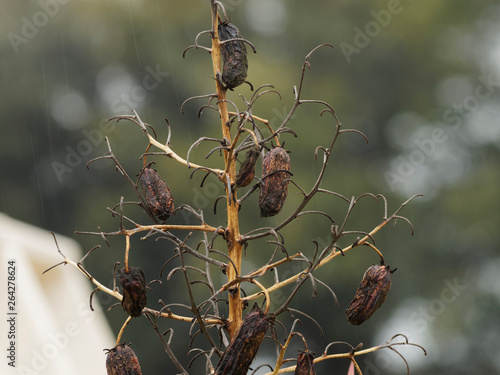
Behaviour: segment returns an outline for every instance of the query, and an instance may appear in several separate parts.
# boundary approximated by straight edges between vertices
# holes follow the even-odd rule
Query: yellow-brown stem
[[[127,273],[129,272],[129,268],[128,263],[129,258],[130,242],[130,236],[128,235],[126,235],[126,241],[125,258],[124,262],[125,272]]]
[[[191,323],[193,322],[193,317],[185,316],[174,314],[169,311],[159,311],[151,309],[145,307],[143,310],[143,314],[150,314],[157,317],[176,320]],[[214,318],[208,318],[202,320],[208,325],[221,325],[224,323],[222,320]]]
[[[227,224],[226,239],[228,251],[228,255],[234,264],[234,268],[230,263],[227,274],[229,283],[240,275],[241,269],[241,265],[242,245],[240,241],[240,236],[238,216],[238,204],[236,198],[228,188],[226,182],[227,210]],[[220,72],[221,62],[220,45],[218,37],[218,16],[212,14],[214,33],[212,41],[212,54],[213,70],[215,79],[219,110],[221,120],[222,132],[223,137],[231,142],[231,135],[229,125],[229,117],[226,99],[226,90],[218,79]],[[234,336],[242,321],[242,304],[239,285],[237,285],[229,292],[229,307],[228,332],[231,338]],[[226,175],[224,177],[229,179],[230,184],[234,183],[236,174],[235,169],[235,161],[233,155],[229,153],[225,149],[224,154]],[[212,12],[217,12],[217,7],[212,7]]]
[[[380,257],[383,265],[384,263],[385,265],[385,261],[383,255],[380,250],[378,250],[376,246],[375,246],[369,242],[368,241],[364,243],[366,244],[364,245],[367,245],[371,247]]]
[[[223,235],[223,231],[217,228],[216,228],[204,223],[200,225],[175,225],[177,224],[169,225],[163,224],[151,225],[139,226],[134,229],[125,230],[121,232],[129,236],[140,232],[153,230],[154,229],[165,231],[179,230],[190,231],[214,232],[217,231]]]
[[[147,134],[150,144],[164,151],[166,155],[182,164],[187,166],[188,164],[187,160],[184,159],[178,155],[171,149],[169,145],[165,145],[161,143],[156,140],[149,134]],[[206,167],[193,163],[189,163],[189,167],[194,169],[199,168],[207,171],[211,171],[218,175],[221,179],[224,171],[218,169],[214,169]]]
[[[117,337],[116,341],[115,346],[118,346],[120,344],[121,338],[125,329],[125,328],[128,324],[132,318],[133,317],[129,316],[123,325]]]
[[[278,358],[276,364],[275,369],[272,374],[272,375],[276,375],[281,367],[284,361],[284,356],[292,338],[295,334],[298,334],[295,332],[290,332],[290,333],[284,345],[280,345],[280,350]]]

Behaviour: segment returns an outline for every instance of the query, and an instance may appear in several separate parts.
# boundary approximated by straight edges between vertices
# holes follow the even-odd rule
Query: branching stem
[[[153,145],[162,150],[166,153],[166,155],[182,164],[194,169],[201,169],[205,170],[210,171],[216,174],[221,178],[225,172],[219,169],[214,169],[206,167],[193,163],[189,163],[184,159],[178,155],[171,149],[169,145],[165,145],[159,142],[155,139],[148,133],[149,142]]]
[[[240,234],[238,214],[238,209],[239,205],[237,201],[236,192],[232,192],[230,187],[235,181],[236,172],[234,155],[226,150],[224,150],[225,172],[226,170],[229,181],[226,187],[227,227],[226,239],[228,251],[228,255],[235,267],[229,267],[227,273],[229,283],[236,278],[241,271],[242,245],[240,239]],[[221,60],[221,51],[220,42],[218,36],[218,13],[216,1],[211,0],[212,16],[212,51],[211,55],[212,59],[214,77],[220,76]],[[242,316],[243,308],[239,288],[237,285],[237,290],[233,293],[229,293],[229,310],[228,333],[231,338],[234,336],[242,321]],[[231,135],[229,125],[229,116],[226,98],[226,90],[217,78],[215,81],[217,97],[223,137],[231,142]]]
[[[347,252],[353,248],[360,245],[364,245],[368,240],[387,224],[391,220],[384,220],[367,235],[355,243],[348,246],[342,249],[342,251],[333,251],[323,259],[322,259],[316,267],[316,269],[321,267],[343,253]],[[302,276],[304,276],[304,272],[300,272],[292,276],[287,279],[275,284],[267,289],[268,292],[271,293],[279,289],[296,281]],[[255,293],[245,298],[246,301],[249,301],[259,297],[259,293]]]
[[[409,342],[407,340],[403,342],[389,342],[385,344],[372,347],[367,349],[361,350],[352,351],[344,353],[334,354],[324,354],[314,359],[314,363],[318,363],[326,360],[340,358],[355,358],[353,357],[364,355],[375,352],[382,349],[387,348],[394,350],[392,346],[400,346],[404,345],[417,347],[423,350],[425,356],[427,354],[424,348],[419,345]],[[271,372],[264,375],[274,375],[286,373],[295,371],[296,366],[292,366],[283,368],[276,372]]]

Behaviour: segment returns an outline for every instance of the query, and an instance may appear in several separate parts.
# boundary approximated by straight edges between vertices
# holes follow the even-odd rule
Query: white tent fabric
[[[60,266],[43,275],[43,271],[63,260],[57,250],[52,236],[49,232],[0,214],[0,284],[2,288],[0,295],[0,310],[3,315],[0,320],[2,354],[0,362],[0,373],[10,375],[60,375],[64,374],[83,375],[106,375],[104,349],[113,347],[115,338],[96,300],[93,305],[95,312],[90,311],[89,296],[93,289],[89,280],[74,267]],[[58,234],[57,240],[63,253],[74,261],[83,257],[77,242]],[[15,261],[15,311],[9,310],[8,289],[9,261]],[[15,367],[9,366],[9,356],[14,351]],[[9,339],[8,333],[15,334],[15,339]]]

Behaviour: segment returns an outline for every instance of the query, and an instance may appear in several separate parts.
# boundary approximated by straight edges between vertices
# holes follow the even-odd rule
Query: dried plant
[[[207,374],[246,374],[267,331],[275,339],[278,355],[275,363],[267,364],[271,374],[294,372],[300,374],[315,374],[314,363],[347,357],[358,374],[362,373],[356,361],[356,357],[387,348],[396,352],[396,346],[407,345],[420,346],[409,342],[405,336],[397,335],[385,344],[367,349],[350,346],[347,352],[327,354],[331,346],[346,343],[332,342],[317,358],[308,349],[304,336],[296,330],[296,319],[282,345],[274,328],[283,312],[305,314],[290,307],[291,302],[305,283],[310,282],[316,295],[318,284],[325,287],[336,301],[335,293],[327,284],[316,277],[314,272],[354,249],[369,246],[381,256],[382,263],[365,276],[347,314],[356,325],[369,318],[385,299],[389,290],[391,269],[385,265],[382,254],[375,246],[375,235],[390,222],[398,220],[407,222],[413,234],[412,223],[399,213],[415,196],[402,203],[396,211],[389,215],[384,195],[367,193],[354,197],[347,197],[325,187],[323,182],[333,149],[339,137],[347,133],[355,133],[368,141],[365,135],[356,129],[344,129],[332,105],[317,99],[302,99],[305,74],[311,68],[310,57],[320,49],[334,46],[322,43],[305,56],[297,86],[293,87],[294,99],[289,113],[275,130],[265,118],[253,114],[254,104],[265,96],[279,93],[269,84],[257,87],[250,98],[243,98],[243,111],[226,98],[227,89],[233,90],[246,80],[248,67],[246,43],[255,51],[254,45],[241,37],[237,28],[229,22],[222,3],[211,0],[211,29],[197,34],[194,45],[187,48],[184,52],[194,48],[209,51],[213,65],[215,93],[187,98],[180,110],[190,101],[202,99],[208,100],[199,110],[199,116],[206,109],[215,110],[219,114],[222,134],[219,138],[204,136],[192,144],[184,160],[171,146],[171,131],[168,123],[168,136],[165,142],[158,141],[154,128],[142,120],[138,113],[113,117],[110,121],[127,121],[137,125],[146,138],[146,152],[143,156],[144,167],[137,180],[132,179],[113,152],[110,141],[106,139],[108,151],[105,155],[92,160],[87,165],[103,159],[111,160],[136,193],[137,202],[125,202],[123,198],[108,212],[120,222],[116,231],[76,232],[101,238],[106,242],[110,236],[124,236],[124,267],[119,273],[123,294],[117,288],[109,289],[93,277],[83,266],[83,260],[99,246],[93,247],[79,263],[69,259],[57,248],[64,260],[60,264],[69,264],[79,269],[100,291],[115,297],[129,315],[118,336],[112,355],[130,350],[119,341],[132,317],[146,317],[171,360],[181,374],[189,374],[172,350],[173,331],[159,332],[158,319],[173,319],[191,325],[192,338],[201,335],[205,338],[205,346],[191,350],[195,360],[205,358]],[[200,171],[216,177],[225,190],[227,221],[221,224],[207,223],[202,209],[178,204],[174,211],[173,196],[167,184],[146,160],[149,155],[166,156],[196,172]],[[167,279],[179,272],[183,275],[189,294],[190,306],[172,301],[167,305],[161,302],[158,308],[146,307],[147,295],[146,275],[138,268],[130,266],[131,236],[143,234],[142,239],[165,239],[176,245],[172,259],[161,267],[160,276],[175,258],[181,265],[170,270]],[[315,160],[321,157],[321,166],[311,187],[300,186],[293,178],[293,167],[281,141],[282,137],[295,134],[289,124],[298,107],[304,104],[318,104],[324,108],[318,114],[330,116],[333,124],[331,140],[327,146],[318,146],[313,154]],[[311,258],[285,244],[281,231],[301,215],[318,215],[326,217],[331,223],[328,243],[321,248],[318,242]],[[239,211],[243,201],[258,189],[261,216],[266,217],[278,214],[286,202],[288,188],[297,190],[302,197],[294,209],[275,226],[258,227],[246,233],[240,233]],[[383,216],[370,232],[347,230],[347,223],[357,204],[365,198],[382,201],[384,206]],[[247,273],[242,273],[243,251],[259,239],[265,239],[274,249],[267,262]],[[342,220],[334,220],[327,212],[305,208],[317,193],[345,202],[346,210]],[[220,170],[192,163],[191,151],[202,142],[216,142],[209,156],[218,150],[221,156]],[[284,366],[286,362],[297,361],[296,357],[284,359],[290,342],[295,335],[303,340],[306,349],[298,354],[298,366]],[[139,223],[124,212],[129,204],[136,204],[148,214],[151,223]],[[271,311],[273,294],[289,284],[296,284],[282,304]],[[168,224],[169,217],[182,210],[189,212],[191,222],[183,224]],[[193,291],[198,285],[207,286],[211,294],[205,300],[197,300]],[[245,296],[240,289],[243,283],[252,283],[261,291]],[[214,268],[227,275],[227,281],[220,286],[212,275]],[[202,46],[198,41],[201,34],[210,34],[211,47]],[[243,309],[260,298],[263,308],[256,307],[246,315]],[[286,279],[279,279],[284,270],[291,269],[292,263],[298,271]],[[357,237],[350,245],[341,247],[338,240],[347,236]],[[188,313],[180,316],[171,312],[173,306],[185,308]],[[221,315],[219,307],[227,302],[229,306],[227,319]],[[262,161],[262,174],[260,178],[254,176],[259,157]],[[275,275],[271,286],[260,281],[267,274]],[[217,250],[215,244],[218,237],[225,241],[225,249]],[[203,239],[197,244],[193,243],[192,235],[198,231]],[[239,169],[237,156],[244,152],[246,156]],[[149,152],[149,148],[156,148],[158,152]],[[202,261],[205,268],[196,267]]]

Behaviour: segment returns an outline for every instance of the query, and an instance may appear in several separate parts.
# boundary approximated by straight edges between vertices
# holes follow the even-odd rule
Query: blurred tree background
[[[500,373],[499,317],[500,293],[498,244],[494,242],[500,224],[498,190],[500,183],[500,6],[496,0],[386,1],[361,1],[229,0],[223,2],[232,21],[257,48],[258,54],[249,53],[249,80],[255,86],[272,83],[283,98],[271,95],[257,103],[253,113],[279,124],[290,109],[304,57],[314,46],[328,41],[335,49],[321,49],[311,59],[312,70],[306,73],[304,99],[323,99],[333,106],[345,126],[363,131],[371,139],[368,145],[357,135],[345,134],[337,143],[324,187],[352,197],[367,192],[386,194],[391,211],[416,192],[425,194],[404,210],[415,226],[415,236],[403,221],[377,234],[377,244],[392,267],[398,267],[386,304],[368,321],[358,328],[348,325],[344,313],[366,268],[378,260],[372,251],[360,248],[317,272],[339,296],[338,308],[324,288],[312,301],[310,286],[304,288],[292,306],[310,314],[322,325],[325,337],[305,318],[301,330],[318,356],[328,342],[340,340],[367,346],[386,342],[395,333],[404,333],[428,350],[426,358],[415,347],[404,350],[413,374]],[[165,116],[172,126],[172,148],[182,156],[201,135],[220,137],[220,126],[215,111],[205,111],[199,120],[196,115],[201,102],[190,102],[182,115],[179,107],[187,97],[214,92],[210,56],[203,50],[189,50],[183,60],[182,50],[192,44],[197,33],[210,27],[209,0],[169,1],[134,0],[120,1],[27,1],[3,0],[0,27],[2,31],[0,74],[2,84],[0,110],[2,114],[0,210],[13,217],[77,239],[86,250],[102,242],[99,238],[75,235],[74,230],[117,230],[119,222],[106,211],[123,197],[134,200],[134,192],[109,161],[95,162],[87,171],[86,162],[108,151],[103,137],[108,136],[114,152],[132,177],[140,171],[146,140],[132,124],[106,124],[106,119],[116,114],[131,114],[134,109],[159,131],[160,139],[166,140]],[[331,119],[319,116],[320,106],[301,106],[291,124],[299,137],[282,136],[291,152],[293,177],[308,187],[320,165],[313,157],[315,146],[325,144],[333,130]],[[214,198],[224,191],[211,176],[200,190],[200,174],[189,180],[190,171],[167,158],[150,158],[173,191],[178,207],[182,202],[205,210],[208,223],[224,225],[224,212],[212,213]],[[145,319],[135,319],[123,337],[133,343],[145,374],[172,373],[170,362]],[[330,235],[328,222],[305,217],[284,232],[288,248],[313,253],[312,239],[325,243]],[[173,255],[171,244],[133,239],[132,263],[145,269],[148,280],[158,278],[159,266]],[[111,285],[113,261],[123,259],[124,239],[118,237],[86,259],[86,267],[105,284]],[[390,374],[406,372],[403,362],[387,350],[360,359],[366,374]],[[355,211],[348,229],[370,230],[383,216],[382,204],[366,199]],[[181,277],[165,282],[154,287],[147,306],[155,307],[159,297],[166,301],[185,299],[185,286]],[[162,329],[174,327],[175,353],[187,366],[188,326],[162,320]],[[322,208],[341,223],[347,208],[345,202],[322,196],[313,200],[308,208]],[[256,195],[245,203],[241,212],[243,233],[253,228],[259,214]],[[246,261],[254,265],[268,258],[269,247],[247,249]],[[317,367],[317,373],[346,373],[348,361],[330,362]],[[106,314],[117,331],[126,317],[117,307]],[[235,103],[243,103],[237,94],[252,95],[246,84],[230,94]],[[292,187],[284,211],[293,211],[296,190]],[[202,161],[207,149],[201,146],[192,153],[192,160]],[[102,295],[97,300],[106,308],[115,302]],[[221,160],[214,155],[205,163],[220,167]],[[143,224],[149,221],[139,211],[131,215]],[[261,219],[265,226],[280,222],[277,218]],[[183,223],[187,218],[177,214],[172,222]],[[290,349],[289,356],[295,356],[299,346]]]

